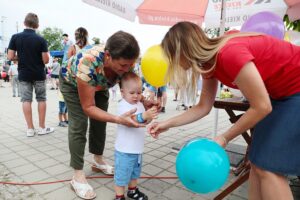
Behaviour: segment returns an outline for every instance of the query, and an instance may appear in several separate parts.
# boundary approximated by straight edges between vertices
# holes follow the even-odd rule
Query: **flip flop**
[[[101,165],[94,161],[94,163],[91,168],[92,168],[92,171],[97,172],[101,172],[107,175],[112,175],[110,176],[114,175],[114,167],[110,166],[112,165],[106,164]]]
[[[70,182],[71,186],[71,189],[73,189],[77,196],[81,198],[86,200],[90,200],[96,198],[96,194],[91,186],[87,183],[80,183],[75,180],[74,178],[74,176]],[[94,196],[90,197],[85,197],[90,190],[93,194],[94,192]]]

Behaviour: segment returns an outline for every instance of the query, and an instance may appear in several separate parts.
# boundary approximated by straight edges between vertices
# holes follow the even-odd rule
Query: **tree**
[[[292,30],[300,32],[300,20],[293,21],[293,22],[289,20],[289,19],[288,15],[285,15],[284,18],[284,22],[287,29],[288,30]]]
[[[93,37],[92,40],[94,43],[95,44],[100,44],[100,38],[96,37]]]
[[[38,34],[42,36],[47,42],[48,43],[48,47],[49,51],[52,50],[62,50],[63,48],[61,42],[63,39],[62,35],[63,35],[63,30],[55,27],[54,28],[46,27],[45,29],[40,32],[38,30]]]
[[[204,31],[206,33],[209,38],[214,38],[220,36],[220,28],[205,28]],[[225,32],[229,30],[229,27],[225,27]]]

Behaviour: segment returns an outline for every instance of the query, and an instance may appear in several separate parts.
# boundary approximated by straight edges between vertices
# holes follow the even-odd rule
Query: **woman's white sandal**
[[[92,166],[92,171],[97,172],[101,172],[107,175],[114,175],[114,167],[110,166],[112,165],[106,164],[98,164],[95,160],[94,163]]]
[[[81,198],[86,200],[90,200],[96,198],[96,194],[91,186],[87,183],[80,183],[75,180],[74,178],[74,176],[70,182],[72,190],[73,189],[77,196]],[[94,194],[93,196],[89,197],[86,196],[89,191]]]

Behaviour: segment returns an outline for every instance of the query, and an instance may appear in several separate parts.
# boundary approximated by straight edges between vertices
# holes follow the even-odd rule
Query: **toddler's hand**
[[[147,110],[144,114],[145,114],[144,119],[144,120],[149,121],[150,121],[157,118],[158,112],[157,108],[158,107],[154,106],[153,107]]]

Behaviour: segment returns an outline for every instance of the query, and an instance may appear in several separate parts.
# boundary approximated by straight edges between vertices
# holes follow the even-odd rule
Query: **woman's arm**
[[[75,45],[71,45],[68,50],[68,55],[67,53],[68,59],[74,55],[76,54],[76,52]]]
[[[208,114],[212,108],[212,107],[214,103],[218,84],[218,81],[215,79],[204,79],[203,82],[203,86],[200,99],[198,104],[185,112],[182,114],[174,117],[162,122],[156,122],[150,125],[148,129],[151,135],[156,136],[160,133],[165,131],[170,128],[179,126],[191,123],[202,118]]]
[[[127,112],[120,116],[113,115],[95,106],[95,87],[91,86],[86,82],[82,80],[79,78],[77,78],[77,82],[78,92],[80,100],[81,105],[84,112],[87,116],[96,120],[107,122],[110,122],[120,124],[131,127],[140,127],[145,126],[144,124],[140,124],[134,121],[131,117],[136,111],[136,109],[131,110]]]
[[[231,140],[245,131],[255,126],[255,124],[261,120],[271,112],[272,108],[269,96],[263,81],[254,63],[250,62],[243,67],[236,78],[235,83],[249,102],[250,107],[236,123],[220,137],[225,137],[226,141],[230,141]],[[221,140],[217,140],[223,146],[227,145],[219,141]]]

